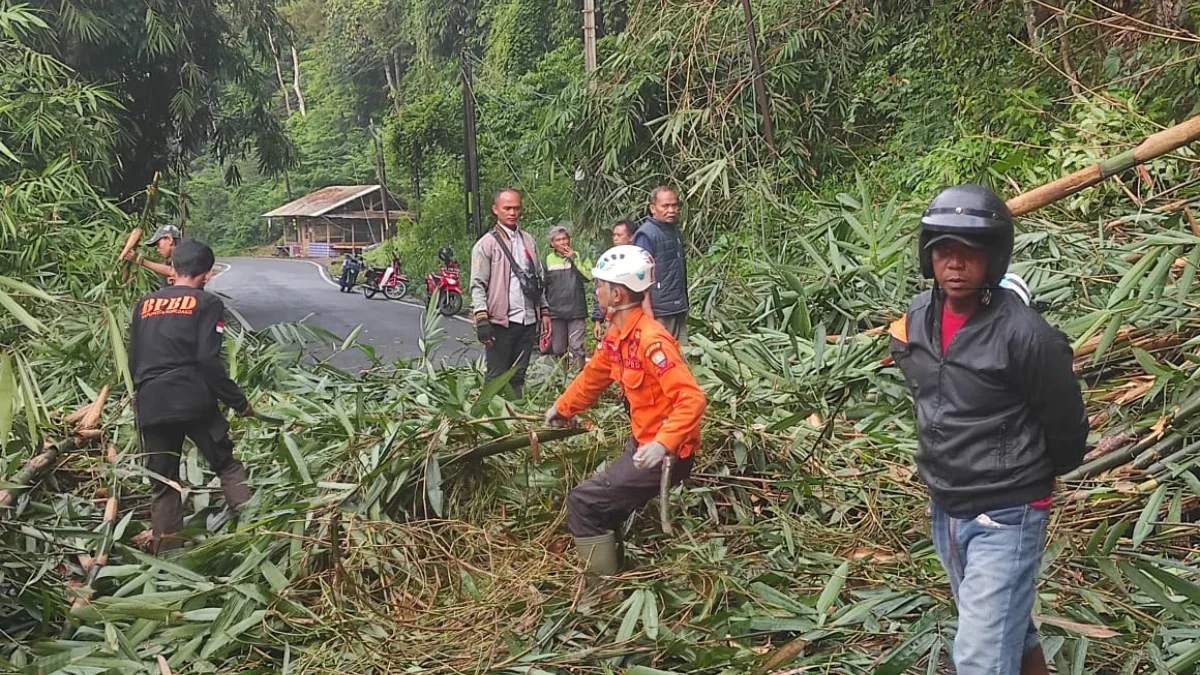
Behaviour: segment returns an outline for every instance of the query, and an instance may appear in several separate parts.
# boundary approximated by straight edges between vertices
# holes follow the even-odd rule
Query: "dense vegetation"
[[[1168,0],[1090,4],[752,1],[773,133],[767,141],[739,4],[600,1],[599,72],[585,77],[575,4],[548,0],[85,1],[0,5],[0,475],[12,500],[0,513],[0,667],[31,673],[368,672],[595,673],[940,672],[955,615],[925,527],[923,490],[911,473],[915,436],[906,392],[878,334],[918,287],[913,250],[914,215],[939,185],[981,180],[1010,195],[1087,165],[1200,110],[1200,39],[1190,29],[1200,6]],[[370,124],[383,132],[389,183],[415,207],[396,244],[417,268],[432,265],[433,241],[468,247],[462,195],[460,57],[474,70],[483,186],[524,188],[531,230],[568,218],[590,234],[639,209],[652,185],[670,181],[685,195],[697,335],[689,356],[711,402],[697,476],[673,496],[678,534],[662,537],[653,517],[634,517],[628,572],[608,599],[588,611],[562,519],[562,495],[620,443],[620,407],[601,404],[588,433],[562,440],[536,423],[564,375],[539,363],[530,402],[510,403],[474,369],[435,369],[427,358],[350,374],[296,351],[313,338],[372,353],[349,337],[287,325],[230,339],[230,367],[260,409],[288,418],[282,429],[238,420],[234,433],[258,494],[236,531],[206,533],[216,483],[189,449],[181,482],[198,544],[173,557],[151,558],[129,544],[147,520],[148,478],[137,455],[122,339],[129,306],[147,279],[124,285],[113,261],[129,229],[185,217],[191,231],[233,251],[274,239],[256,215],[323,184],[374,181]],[[1150,163],[1021,220],[1015,264],[1074,342],[1102,464],[1067,480],[1053,522],[1036,612],[1058,672],[1189,673],[1200,664],[1200,555],[1196,535],[1200,336],[1193,299],[1200,256],[1200,173],[1194,148]],[[68,415],[106,386],[98,440],[72,431]],[[47,442],[59,449],[44,472],[23,472]],[[427,349],[439,339],[438,318],[427,318]]]

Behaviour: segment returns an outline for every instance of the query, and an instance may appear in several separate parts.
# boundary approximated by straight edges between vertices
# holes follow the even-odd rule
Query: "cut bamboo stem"
[[[72,437],[46,448],[32,459],[13,477],[8,481],[17,485],[17,487],[0,490],[0,507],[7,507],[12,505],[18,493],[29,488],[49,470],[57,461],[60,454],[74,449],[77,445],[76,437]]]
[[[77,429],[80,431],[93,430],[97,428],[105,405],[110,392],[110,385],[104,385],[78,424]]]
[[[1200,139],[1200,114],[1181,123],[1147,137],[1136,147],[1091,166],[1012,198],[1006,203],[1014,216],[1024,215],[1085,189],[1142,163],[1159,157]]]
[[[124,260],[125,256],[129,254],[140,241],[143,231],[141,227],[136,227],[131,231],[121,252],[118,258],[118,264],[121,265],[121,282],[124,283],[128,281],[132,264]]]

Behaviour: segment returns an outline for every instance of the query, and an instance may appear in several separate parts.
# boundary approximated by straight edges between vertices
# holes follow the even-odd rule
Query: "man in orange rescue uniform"
[[[628,244],[610,249],[600,258],[592,273],[598,284],[598,297],[611,323],[595,354],[565,392],[544,415],[548,425],[560,424],[592,406],[611,383],[619,382],[629,408],[633,433],[620,457],[606,469],[574,488],[567,497],[568,527],[590,574],[611,575],[618,572],[620,564],[616,531],[632,512],[649,501],[658,491],[662,470],[669,470],[672,486],[683,480],[692,472],[693,456],[700,443],[700,424],[706,405],[705,396],[688,369],[674,338],[662,325],[642,312],[641,304],[654,279],[654,260],[644,249]]]

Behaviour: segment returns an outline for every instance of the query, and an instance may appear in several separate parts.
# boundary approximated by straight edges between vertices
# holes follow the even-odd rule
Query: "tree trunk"
[[[386,81],[386,89],[392,102],[394,110],[399,118],[400,112],[400,108],[398,98],[398,90],[396,80],[393,74],[392,66],[390,59],[384,61],[384,70]]]
[[[1071,50],[1066,19],[1062,13],[1057,13],[1056,18],[1059,31],[1059,45],[1060,57],[1062,61],[1063,71],[1067,76],[1070,88],[1075,95],[1079,95],[1083,93],[1082,86],[1072,64],[1071,57]]]
[[[1155,23],[1165,28],[1172,30],[1176,30],[1184,28],[1184,18],[1185,14],[1182,0],[1155,0],[1153,4]]]
[[[420,208],[422,196],[421,184],[422,170],[422,150],[418,143],[414,142],[413,155],[412,163],[410,168],[411,178],[411,188],[413,193],[414,201],[411,207],[414,212],[415,218],[419,220],[420,216]]]
[[[1023,4],[1024,14],[1027,31],[1030,46],[1036,50],[1040,50],[1040,37],[1038,33],[1037,8],[1034,0],[1024,0]]]
[[[306,107],[301,88],[300,79],[300,68],[298,54],[294,45],[291,45],[291,51],[293,62],[293,85],[297,100],[298,107],[302,116],[306,116]]]
[[[268,28],[268,40],[274,62],[281,94],[284,100],[286,112],[290,116],[292,109],[288,88],[283,76],[281,62],[279,58],[279,51],[276,45],[270,30]]]

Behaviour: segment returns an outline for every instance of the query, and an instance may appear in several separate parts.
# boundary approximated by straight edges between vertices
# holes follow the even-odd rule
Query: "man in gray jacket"
[[[542,332],[551,335],[551,319],[544,292],[538,254],[533,237],[518,227],[522,207],[521,194],[513,188],[504,188],[495,194],[492,210],[497,219],[497,226],[477,241],[472,251],[470,291],[477,334],[486,351],[487,381],[497,378],[512,368],[517,368],[510,382],[516,396],[522,397],[528,363],[537,341],[539,318]]]

